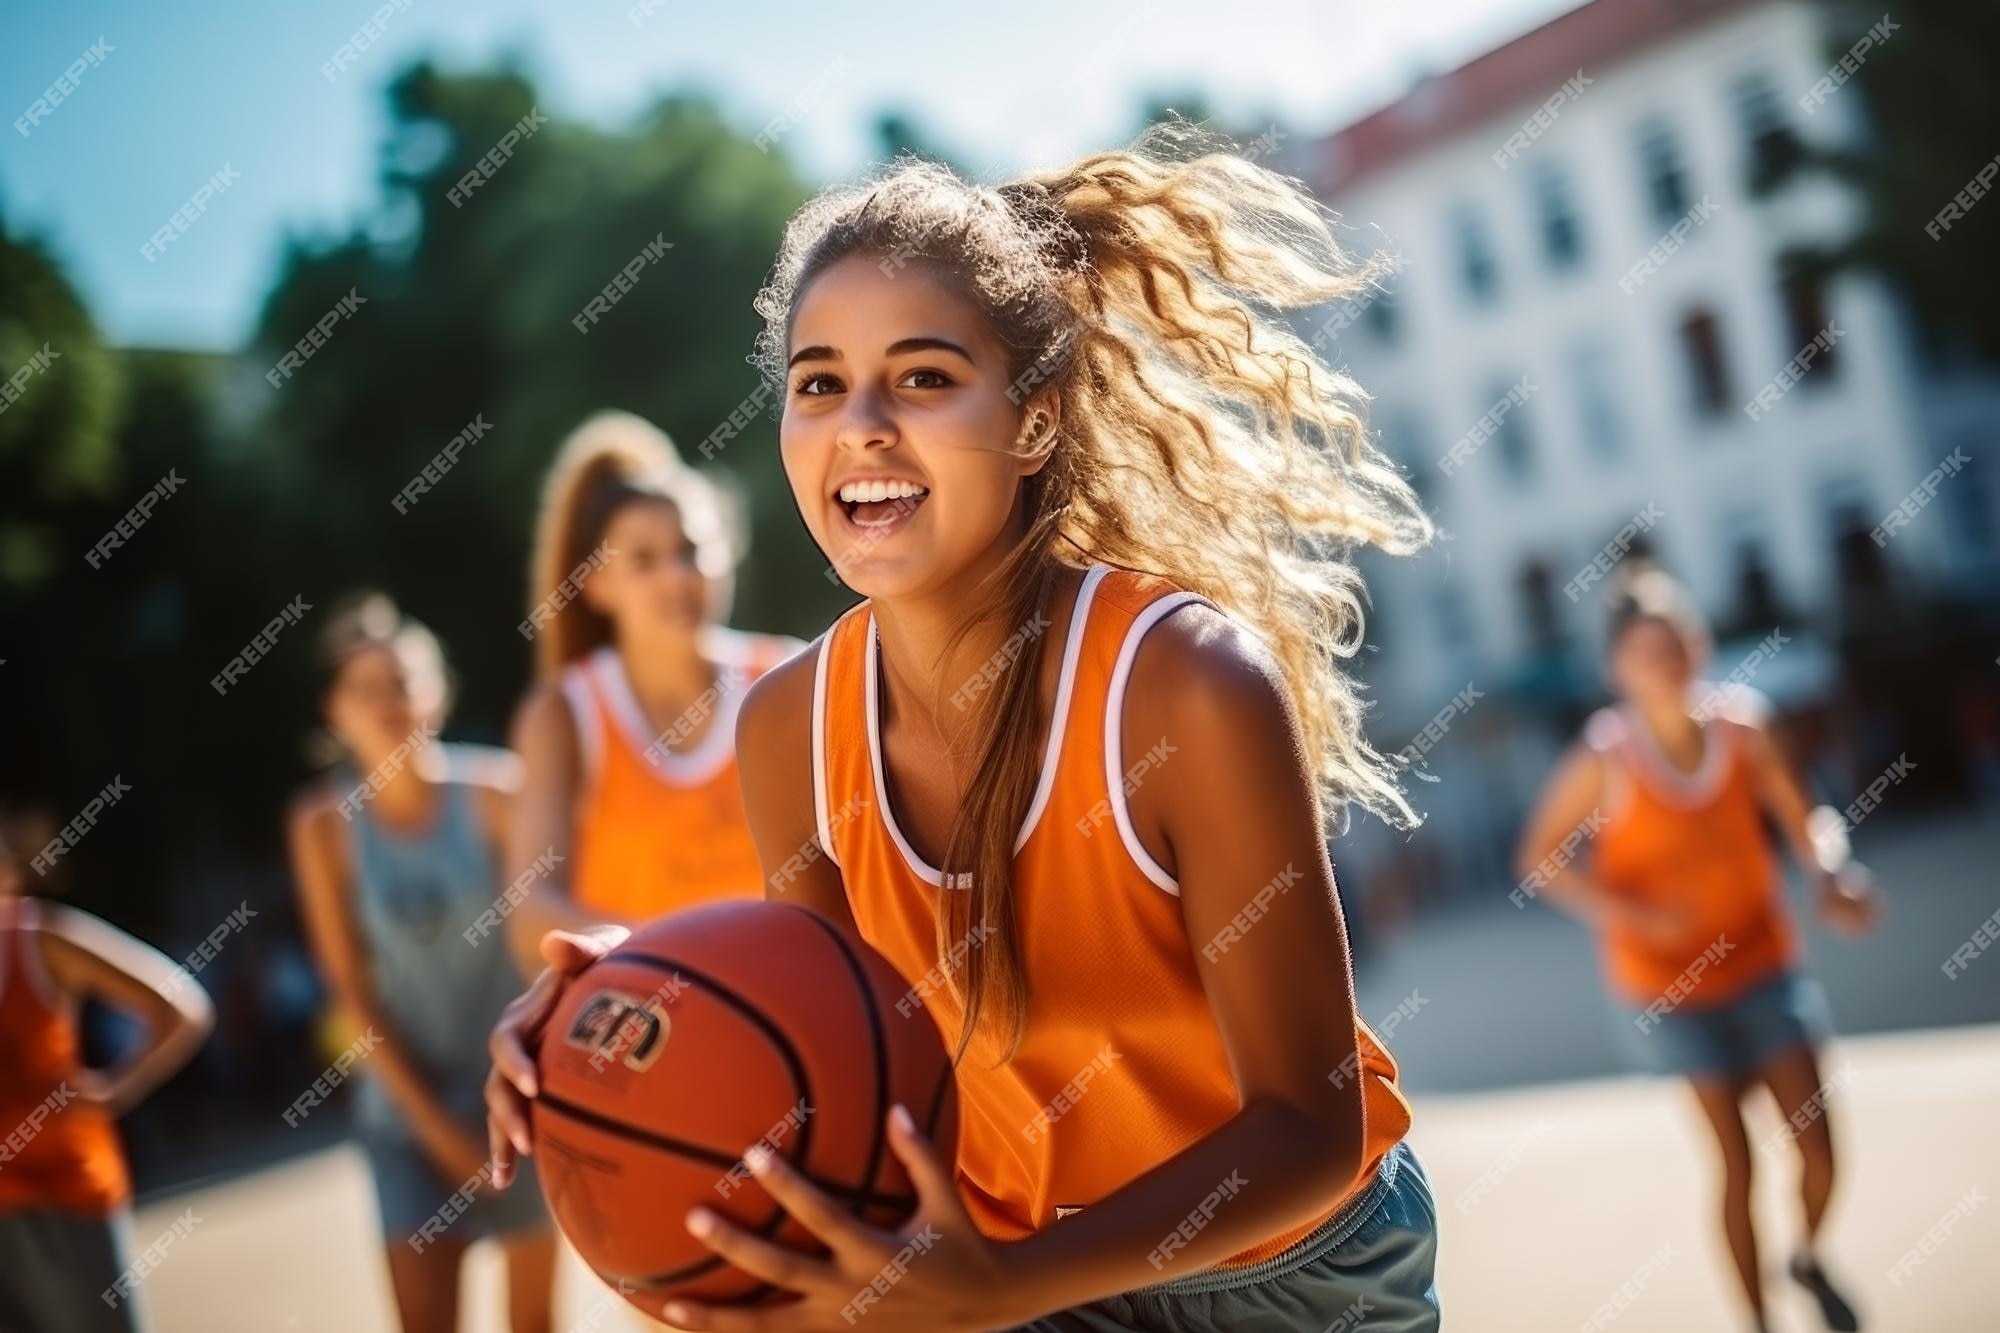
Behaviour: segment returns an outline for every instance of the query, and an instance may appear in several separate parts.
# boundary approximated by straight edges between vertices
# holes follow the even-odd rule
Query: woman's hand
[[[485,1085],[488,1135],[495,1189],[505,1189],[514,1177],[518,1156],[533,1155],[528,1103],[537,1093],[537,1070],[533,1049],[568,980],[622,943],[630,932],[622,926],[603,926],[582,932],[552,931],[543,937],[539,951],[548,965],[527,991],[507,1005],[488,1039],[493,1066]]]
[[[959,1199],[950,1167],[916,1129],[906,1109],[898,1105],[889,1115],[890,1144],[915,1184],[919,1206],[906,1224],[892,1233],[857,1221],[842,1205],[805,1180],[790,1164],[758,1144],[746,1151],[744,1161],[771,1196],[832,1252],[825,1259],[796,1252],[739,1228],[703,1206],[691,1210],[684,1220],[690,1233],[741,1271],[804,1297],[801,1302],[763,1309],[715,1307],[684,1300],[668,1301],[661,1317],[678,1328],[758,1333],[768,1330],[849,1330],[864,1313],[872,1333],[919,1330],[923,1333],[956,1333],[1010,1327],[1034,1309],[1027,1285],[1004,1269],[1005,1248],[981,1237]]]
[[[1819,874],[1818,908],[1823,918],[1838,932],[1851,938],[1857,938],[1872,932],[1881,919],[1885,906],[1885,897],[1866,868],[1857,862],[1849,861],[1837,871]]]
[[[1619,919],[1625,926],[1656,946],[1671,947],[1683,942],[1694,920],[1694,912],[1691,906],[1681,901],[1670,900],[1662,902],[1625,901],[1620,904]]]

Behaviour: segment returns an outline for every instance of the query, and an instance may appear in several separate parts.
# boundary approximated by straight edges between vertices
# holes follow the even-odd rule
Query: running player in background
[[[142,1288],[124,1276],[132,1257],[131,1186],[115,1123],[190,1059],[214,1027],[214,1010],[202,986],[164,955],[91,914],[28,895],[31,859],[55,833],[53,823],[37,814],[0,810],[0,1328],[13,1333],[127,1333],[148,1328]],[[138,1022],[144,1033],[118,1065],[96,1070],[83,1065],[79,1009],[86,999],[109,1006]]]
[[[1518,846],[1518,870],[1527,884],[1594,928],[1624,1037],[1642,1068],[1687,1079],[1721,1150],[1721,1224],[1757,1330],[1768,1328],[1750,1203],[1753,1156],[1740,1109],[1744,1095],[1759,1083],[1770,1091],[1800,1155],[1803,1234],[1788,1269],[1817,1299],[1830,1329],[1856,1330],[1859,1319],[1827,1277],[1814,1248],[1834,1184],[1835,1160],[1818,1051],[1833,1032],[1825,992],[1805,971],[1765,820],[1772,821],[1812,880],[1815,902],[1830,925],[1855,936],[1874,928],[1882,896],[1850,853],[1837,815],[1813,810],[1768,731],[1769,702],[1759,691],[1698,679],[1709,655],[1709,635],[1687,596],[1660,571],[1632,562],[1617,594],[1607,650],[1607,673],[1619,702],[1590,716],[1583,737],[1547,782]],[[1587,834],[1581,859],[1564,855],[1581,829]]]
[[[498,1235],[506,1252],[512,1333],[543,1333],[548,1327],[554,1240],[536,1189],[501,1194],[485,1189],[479,1115],[484,1066],[479,1039],[522,983],[499,932],[486,940],[468,932],[501,893],[500,864],[518,766],[504,751],[435,741],[449,702],[445,665],[435,637],[379,594],[361,596],[333,615],[324,636],[323,721],[343,755],[327,777],[298,797],[290,816],[290,850],[308,935],[337,1002],[354,1033],[367,1038],[355,1118],[372,1167],[389,1271],[404,1333],[455,1333],[461,1260],[472,1240]],[[472,1205],[439,1233],[419,1234],[446,1201],[465,1189]]]
[[[727,493],[679,459],[666,435],[636,415],[612,411],[591,417],[566,440],[546,480],[531,569],[528,629],[535,637],[538,682],[517,712],[511,739],[526,768],[512,845],[509,879],[533,884],[507,920],[518,946],[531,953],[548,930],[606,923],[636,924],[681,907],[721,898],[760,896],[763,883],[742,807],[733,726],[748,685],[803,646],[798,640],[725,628],[734,573],[748,542]]]

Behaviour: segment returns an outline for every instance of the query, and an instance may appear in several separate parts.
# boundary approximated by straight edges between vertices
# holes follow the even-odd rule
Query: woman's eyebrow
[[[975,358],[962,346],[945,338],[927,335],[911,337],[899,340],[888,347],[885,354],[891,357],[926,350],[942,350],[956,354],[974,366],[978,364]],[[827,345],[812,345],[797,350],[786,363],[788,369],[802,361],[842,360],[839,350]]]
[[[840,360],[840,355],[836,349],[826,345],[812,345],[800,349],[791,356],[787,363],[787,369],[805,360]]]

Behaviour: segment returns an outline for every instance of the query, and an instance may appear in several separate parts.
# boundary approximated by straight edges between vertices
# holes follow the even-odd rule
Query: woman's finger
[[[503,1163],[498,1149],[504,1144],[508,1149],[509,1166],[514,1155],[532,1155],[532,1130],[528,1115],[528,1102],[497,1068],[489,1072],[485,1088],[489,1138],[496,1150],[493,1158],[496,1169]]]
[[[496,1112],[494,1101],[497,1089],[511,1093],[511,1086],[494,1071],[489,1071],[485,1092],[488,1110],[486,1124],[489,1143],[489,1157],[492,1167],[492,1182],[495,1188],[504,1190],[513,1180],[517,1164],[516,1149],[509,1129]]]
[[[528,1098],[537,1094],[536,1065],[525,1043],[537,1036],[553,1007],[561,979],[554,968],[543,971],[527,991],[505,1007],[489,1038],[489,1051],[494,1067]]]
[[[835,1286],[837,1273],[827,1261],[791,1250],[740,1228],[709,1209],[697,1206],[688,1213],[684,1223],[691,1234],[742,1271],[785,1290],[800,1293]]]
[[[555,971],[565,976],[575,975],[623,943],[631,932],[623,926],[605,925],[582,931],[555,930],[545,933],[540,944],[540,951],[544,959]]]
[[[888,1237],[862,1224],[824,1192],[800,1175],[790,1164],[760,1142],[745,1150],[743,1161],[766,1191],[799,1223],[839,1256],[858,1246],[869,1244],[885,1245]]]
[[[959,1198],[952,1167],[945,1163],[933,1144],[918,1130],[908,1108],[898,1103],[888,1115],[891,1147],[908,1173],[917,1191],[920,1213],[930,1213],[940,1206],[955,1207]]]

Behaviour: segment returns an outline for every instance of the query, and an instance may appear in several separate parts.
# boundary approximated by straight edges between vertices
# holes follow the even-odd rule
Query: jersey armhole
[[[601,766],[603,741],[600,714],[587,676],[589,659],[585,657],[565,668],[561,682],[561,690],[571,713],[573,726],[577,738],[583,790],[587,791],[594,785]]]
[[[65,997],[48,971],[42,949],[41,936],[52,933],[45,914],[34,899],[24,896],[19,898],[15,925],[19,948],[17,962],[24,980],[47,1007],[60,1013],[65,1004]],[[0,983],[4,983],[4,974],[0,974]]]
[[[827,807],[826,740],[826,712],[825,701],[829,663],[834,635],[841,622],[837,622],[820,637],[815,665],[810,727],[810,742],[813,798],[816,836],[824,855],[838,869],[840,863],[833,844]]]
[[[1124,766],[1122,752],[1122,718],[1125,693],[1140,644],[1146,633],[1165,616],[1191,602],[1213,605],[1194,592],[1166,593],[1144,607],[1135,617],[1124,637],[1111,675],[1105,710],[1104,756],[1107,799],[1120,840],[1136,867],[1159,889],[1178,898],[1179,884],[1151,855],[1136,834],[1124,788]]]

